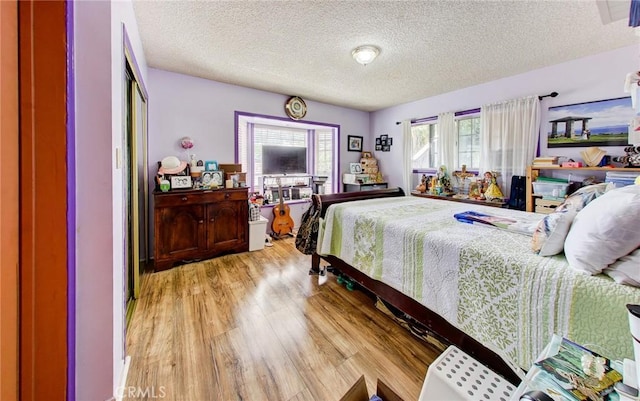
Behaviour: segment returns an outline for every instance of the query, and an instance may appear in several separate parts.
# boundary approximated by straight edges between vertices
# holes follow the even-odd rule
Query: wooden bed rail
[[[324,217],[328,207],[333,204],[351,201],[371,199],[380,198],[405,196],[405,192],[400,187],[394,188],[355,192],[349,192],[324,195],[320,195],[314,194],[312,197],[312,202],[315,207],[321,209],[321,217]]]
[[[310,274],[318,274],[321,258],[337,270],[349,276],[363,288],[381,298],[394,307],[410,316],[428,329],[440,339],[447,343],[455,345],[488,366],[514,384],[518,384],[520,379],[500,357],[432,311],[406,295],[383,283],[373,279],[333,255],[322,256],[313,252]],[[387,189],[324,195],[313,195],[312,200],[314,208],[319,208],[321,217],[325,216],[326,211],[330,205],[340,203],[358,200],[405,196],[404,191],[400,188]]]

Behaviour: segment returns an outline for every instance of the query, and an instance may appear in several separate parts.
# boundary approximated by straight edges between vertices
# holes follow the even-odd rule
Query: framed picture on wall
[[[376,151],[380,151],[382,150],[382,146],[381,144],[377,144],[376,146],[375,144],[375,149]]]
[[[635,115],[630,96],[612,99],[550,107],[548,111],[548,121],[547,142],[549,148],[564,147],[623,146],[628,144],[628,131],[630,122]]]
[[[363,147],[363,137],[361,136],[356,136],[348,135],[348,151],[354,151],[361,152]]]

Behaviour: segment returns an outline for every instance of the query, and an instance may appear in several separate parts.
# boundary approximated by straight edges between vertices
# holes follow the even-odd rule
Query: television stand
[[[265,175],[261,177],[259,181],[263,196],[272,204],[279,202],[279,188],[278,181],[280,184],[280,188],[284,201],[310,199],[313,193],[312,182],[312,176],[304,174],[283,174],[281,175]]]

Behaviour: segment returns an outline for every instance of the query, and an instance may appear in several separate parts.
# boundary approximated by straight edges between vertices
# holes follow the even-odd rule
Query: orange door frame
[[[19,201],[18,166],[19,160],[18,117],[18,32],[17,1],[0,1],[0,172],[0,266],[0,399],[11,401],[18,399],[18,299]]]
[[[68,295],[67,284],[68,259],[67,250],[67,77],[67,22],[65,1],[47,1],[25,0],[18,3],[19,26],[20,162],[20,328],[19,342],[20,396],[21,401],[44,400],[65,400],[67,396],[67,299]]]

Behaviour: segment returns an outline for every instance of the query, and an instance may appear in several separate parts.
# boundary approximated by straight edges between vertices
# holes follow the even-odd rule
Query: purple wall
[[[111,398],[113,378],[113,283],[112,194],[111,173],[112,169],[111,98],[111,14],[109,2],[78,2],[73,2],[75,17],[75,76],[76,184],[76,283],[76,378],[75,398],[79,400],[104,400]]]
[[[284,105],[289,96],[237,86],[171,72],[150,68],[148,84],[150,101],[149,118],[149,174],[151,178],[157,173],[156,162],[167,156],[174,155],[186,161],[190,153],[194,153],[198,159],[209,160],[216,160],[220,163],[233,163],[235,152],[235,111],[274,116],[286,118]],[[347,140],[348,135],[364,136],[364,146],[365,150],[372,142],[368,138],[370,113],[316,102],[305,99],[308,110],[305,120],[340,125],[340,157],[342,173],[348,172],[349,162],[360,161],[360,152],[346,152]],[[194,141],[194,147],[187,152],[179,146],[179,139],[184,136],[190,136]],[[294,217],[299,215],[308,204],[292,205]]]
[[[188,153],[195,153],[197,157],[206,160],[216,160],[221,163],[233,162],[235,145],[234,132],[234,112],[239,111],[287,118],[284,112],[284,105],[289,96],[227,84],[195,77],[150,68],[148,82],[150,94],[150,151],[149,158],[151,166],[150,174],[155,175],[154,162],[170,155],[175,155],[188,160]],[[324,122],[341,126],[341,149],[346,149],[346,135],[360,135],[365,137],[365,148],[369,145],[368,139],[369,125],[369,113],[321,103],[305,100],[309,110],[304,120]],[[184,136],[189,136],[194,140],[195,146],[187,152],[179,146],[179,139]],[[354,152],[341,152],[342,164],[359,160],[360,155]]]
[[[442,112],[457,111],[477,108],[485,104],[534,95],[544,95],[556,90],[560,94],[555,98],[545,98],[541,103],[541,113],[542,131],[546,131],[546,116],[548,107],[624,96],[623,87],[624,80],[627,73],[638,69],[639,47],[635,45],[563,63],[444,94],[385,109],[372,113],[371,136],[377,136],[385,133],[394,137],[394,145],[390,152],[375,152],[382,171],[389,175],[390,185],[402,185],[402,125],[395,125],[396,121],[437,115]],[[541,153],[574,157],[578,157],[580,148],[554,148],[551,153],[546,147],[546,136],[542,136]]]

